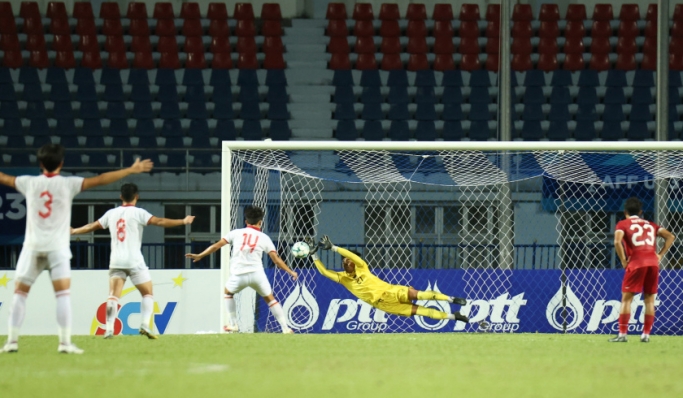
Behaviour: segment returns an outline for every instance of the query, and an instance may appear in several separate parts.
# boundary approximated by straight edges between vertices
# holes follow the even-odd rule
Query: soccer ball
[[[310,248],[308,244],[304,242],[296,242],[296,243],[292,245],[291,251],[292,255],[296,258],[303,258],[307,257],[310,251]]]

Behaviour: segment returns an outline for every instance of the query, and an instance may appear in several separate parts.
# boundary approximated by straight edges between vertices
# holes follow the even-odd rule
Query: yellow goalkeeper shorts
[[[397,315],[408,317],[412,316],[412,309],[413,305],[409,299],[408,294],[409,287],[405,286],[393,285],[390,289],[384,292],[379,300],[373,306],[387,313]]]

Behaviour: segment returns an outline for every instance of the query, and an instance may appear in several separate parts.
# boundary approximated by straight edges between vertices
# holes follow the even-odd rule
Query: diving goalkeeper
[[[466,299],[448,296],[434,291],[418,291],[410,286],[394,285],[387,283],[371,273],[366,262],[356,252],[342,248],[333,245],[328,236],[324,236],[317,245],[311,237],[305,240],[310,247],[309,254],[319,272],[327,278],[344,286],[355,296],[374,307],[387,313],[407,317],[418,315],[435,319],[449,319],[468,323],[469,318],[457,312],[450,314],[431,308],[416,305],[411,301],[418,300],[437,300],[462,305],[466,305]],[[335,251],[344,257],[342,263],[344,272],[334,272],[326,269],[316,253],[319,248]]]

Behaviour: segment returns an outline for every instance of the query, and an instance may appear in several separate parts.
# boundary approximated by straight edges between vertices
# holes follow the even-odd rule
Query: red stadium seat
[[[567,22],[564,33],[566,38],[583,38],[585,35],[585,29],[583,21],[577,20],[571,20]]]
[[[203,53],[205,49],[204,48],[203,41],[201,36],[193,36],[187,37],[186,35],[185,40],[183,47],[183,51],[187,53],[199,53],[199,52]]]
[[[643,57],[642,61],[640,65],[640,69],[647,70],[652,70],[652,71],[656,70],[657,58],[657,54],[653,52],[650,53],[646,52],[643,55]],[[672,55],[674,54],[670,54],[670,58]]]
[[[675,71],[679,71],[683,70],[683,55],[679,54],[670,54],[669,57],[669,69]]]
[[[530,4],[522,4],[518,3],[514,5],[512,17],[512,21],[533,21],[533,13]]]
[[[543,22],[543,21],[548,22],[556,22],[560,20],[559,8],[557,4],[552,4],[546,3],[541,5],[539,16],[539,20]]]
[[[488,71],[495,72],[499,72],[500,62],[498,53],[494,53],[496,54],[487,54],[487,57],[485,65],[485,69]]]
[[[0,36],[0,50],[5,51],[21,51],[21,45],[18,38],[17,34],[4,34]]]
[[[564,45],[563,52],[567,54],[582,54],[585,50],[584,44],[583,42],[583,38],[567,38]]]
[[[568,21],[583,21],[587,18],[586,15],[586,9],[584,4],[569,4],[567,10],[565,18]]]
[[[366,37],[357,37],[356,42],[354,47],[354,51],[359,54],[370,53],[374,54],[376,52],[376,48],[374,42],[373,36],[368,36]]]
[[[145,3],[139,2],[132,2],[128,4],[126,17],[130,19],[147,19],[148,17],[147,11]]]
[[[133,68],[146,69],[154,69],[156,68],[151,52],[143,51],[135,52],[133,61],[132,66]]]
[[[377,63],[374,54],[359,54],[357,60],[355,69],[360,70],[372,70],[377,69]]]
[[[487,24],[486,32],[485,34],[487,38],[499,38],[500,36],[500,25],[498,21],[489,21]]]
[[[0,16],[0,34],[16,34],[17,30],[15,20],[13,16],[5,17],[1,15]]]
[[[559,64],[557,58],[557,53],[541,53],[539,56],[539,60],[537,65],[537,69],[542,70],[545,72],[549,72],[557,70],[559,68]]]
[[[455,70],[455,62],[453,58],[452,54],[436,54],[433,66],[434,70],[438,71]]]
[[[224,37],[213,37],[211,43],[210,50],[213,54],[224,53],[228,53],[228,54],[232,51],[229,38]]]
[[[673,18],[674,21],[683,21],[683,4],[676,4],[675,7]]]
[[[95,52],[87,52],[83,53],[81,62],[81,66],[85,68],[96,69],[102,69],[102,63],[100,54],[99,50]]]
[[[514,38],[511,47],[511,54],[531,54],[533,49],[530,38],[521,38],[517,37],[519,38]]]
[[[609,55],[605,53],[598,54],[596,53],[592,53],[589,65],[589,69],[600,71],[605,71],[611,69],[611,65],[609,59]]]
[[[407,27],[406,32],[406,36],[411,37],[423,37],[427,36],[428,32],[425,21],[421,20],[410,20]]]
[[[240,53],[256,53],[258,50],[254,37],[239,37],[236,44],[236,51]]]
[[[43,34],[43,27],[40,18],[28,18],[24,19],[24,23],[22,32],[26,34]]]
[[[52,19],[56,18],[61,19],[68,19],[68,16],[64,2],[48,2],[46,16]]]
[[[256,53],[240,53],[238,57],[238,62],[237,67],[240,69],[258,69],[259,67],[257,58]]]
[[[500,39],[498,38],[488,38],[487,41],[485,51],[488,54],[494,54],[492,53],[498,54],[500,51]]]
[[[401,35],[401,30],[398,21],[382,21],[380,28],[380,36],[385,37],[397,37]]]
[[[673,54],[676,53],[676,54],[683,53],[683,38],[679,37],[674,37],[676,38],[671,38],[671,40],[669,44],[669,53]],[[643,48],[643,52],[656,52],[656,42],[655,45],[651,45],[651,48],[647,49],[650,51],[646,51],[645,46]],[[647,41],[649,39],[646,39],[646,43]]]
[[[645,37],[645,39],[642,48],[642,52],[645,53],[656,53],[657,51],[657,41],[656,36],[654,37]],[[674,42],[677,38],[673,38],[672,36],[670,44]]]
[[[29,61],[28,65],[35,68],[42,69],[46,68],[50,66],[49,59],[48,55],[46,50],[38,50],[30,52]]]
[[[71,35],[71,29],[67,18],[53,18],[50,23],[50,32],[54,35]]]
[[[411,71],[426,70],[430,69],[428,59],[426,54],[411,54],[409,58],[407,66],[407,70]]]
[[[435,42],[433,48],[433,52],[436,54],[453,54],[455,51],[455,47],[452,38],[447,36],[435,37]]]
[[[402,52],[402,48],[399,37],[384,37],[382,40],[380,50],[384,54],[398,54]]]
[[[126,45],[124,41],[123,36],[107,36],[105,39],[104,47],[107,52],[126,52]]]
[[[13,13],[11,2],[7,1],[0,1],[0,15],[7,16],[14,16],[14,11]]]
[[[22,1],[20,7],[20,14],[19,12],[20,17],[25,19],[32,18],[41,18],[42,16],[39,10],[38,3],[34,1]]]
[[[459,53],[464,54],[479,54],[480,50],[478,40],[477,38],[461,38],[460,44],[458,50]]]
[[[211,67],[214,69],[232,69],[233,67],[231,56],[229,53],[219,53],[214,55]]]
[[[274,51],[283,53],[285,49],[281,36],[270,36],[265,38],[262,47],[262,51],[265,53]],[[348,46],[348,41],[347,44]]]
[[[596,4],[594,8],[592,20],[595,21],[609,21],[614,19],[612,5],[610,4]]]
[[[252,37],[256,35],[256,29],[255,24],[253,19],[245,19],[243,20],[239,20],[238,19],[234,34],[237,36],[248,36]]]
[[[205,57],[203,50],[202,52],[191,52],[187,54],[187,60],[184,68],[191,69],[206,69],[207,65]]]
[[[635,54],[638,50],[635,38],[619,37],[616,48],[616,52],[620,54]]]
[[[327,52],[330,53],[347,53],[347,54],[351,52],[351,48],[349,46],[349,41],[344,37],[330,37],[330,41],[327,45]]]
[[[481,69],[481,65],[478,54],[463,54],[460,64],[460,70],[470,71],[477,70]]]
[[[479,38],[479,33],[478,22],[474,21],[462,21],[460,25],[459,32],[459,36],[463,38]]]
[[[635,53],[622,53],[618,55],[617,60],[615,65],[615,69],[620,70],[633,70],[637,69],[637,66],[635,58]]]
[[[267,52],[264,59],[263,66],[264,69],[286,69],[286,64],[284,60],[283,54],[280,52]]]
[[[567,53],[563,65],[563,69],[568,70],[573,72],[585,69],[585,63],[583,59],[583,54],[575,53]]]
[[[120,11],[118,3],[114,2],[102,2],[100,9],[99,17],[103,19],[120,19],[121,17]],[[79,4],[78,2],[73,4]]]
[[[72,69],[76,67],[76,63],[73,51],[60,51],[56,53],[54,66],[59,68],[68,69]]]
[[[175,36],[165,36],[163,37],[159,37],[159,40],[157,44],[157,52],[167,53],[172,52],[178,52],[178,47],[177,42]]]
[[[108,56],[107,65],[108,68],[119,69],[128,69],[129,67],[125,52],[109,52]]]
[[[40,34],[34,35],[28,35],[26,41],[25,50],[30,51],[37,51],[46,49],[45,39],[44,35]]]
[[[207,18],[211,20],[228,20],[228,15],[227,8],[225,3],[215,3],[209,3],[207,14]]]
[[[399,53],[384,53],[380,67],[383,70],[400,70],[404,69]]]
[[[470,4],[464,3],[461,7],[459,16],[459,20],[464,21],[476,21],[480,20],[479,8],[478,4]]]
[[[131,42],[130,51],[135,53],[140,52],[152,52],[152,47],[149,36],[133,36]]]
[[[407,8],[406,15],[406,19],[411,20],[427,20],[426,8],[424,4],[410,3]]]
[[[100,51],[100,48],[97,37],[96,35],[83,35],[79,37],[78,50],[82,52]]]
[[[194,20],[201,19],[201,14],[198,2],[182,2],[180,17],[186,20]]]
[[[407,47],[407,52],[410,54],[425,54],[429,52],[429,48],[426,41],[426,37],[410,37]]]
[[[347,70],[351,69],[351,64],[349,54],[345,53],[333,53],[329,63],[328,68],[334,70]]]
[[[636,21],[640,20],[640,15],[639,8],[637,4],[622,4],[619,16],[620,21]]]
[[[119,19],[104,19],[102,27],[102,34],[107,35],[123,35],[123,28]],[[146,23],[146,20],[143,21]]]
[[[434,26],[432,35],[437,38],[444,36],[450,38],[454,37],[454,31],[452,25],[450,21],[441,21],[439,20],[434,22]]]
[[[328,3],[326,15],[326,19],[331,20],[344,20],[348,18],[347,15],[346,7],[344,3]]]
[[[396,20],[400,19],[400,14],[398,4],[394,3],[382,3],[380,9],[379,19],[383,21],[386,20]]]
[[[671,29],[671,37],[683,37],[683,21],[674,21],[673,25]],[[654,36],[655,38],[656,36],[656,32]]]
[[[213,37],[229,37],[230,33],[230,29],[227,20],[216,19],[210,21],[209,27],[208,34]]]
[[[611,46],[609,38],[603,37],[597,37],[592,39],[591,46],[590,50],[592,54],[606,54],[611,52]]]
[[[649,4],[648,7],[646,15],[646,21],[657,21],[658,9],[658,8],[657,4]]]
[[[543,38],[557,38],[560,34],[560,30],[558,24],[558,22],[554,21],[542,21],[539,28],[538,33],[538,37]]]
[[[5,67],[14,69],[22,67],[24,63],[22,56],[21,51],[5,51],[4,53],[3,66]]]
[[[177,52],[163,52],[160,54],[159,65],[159,69],[179,69],[183,67],[180,62],[179,57]]]
[[[67,34],[68,35],[55,35],[53,39],[52,48],[55,51],[73,51],[73,45],[71,40],[71,36]]]
[[[594,21],[592,25],[591,33],[591,37],[594,38],[600,37],[604,37],[608,38],[612,36],[612,29],[609,21]]]
[[[372,4],[368,3],[357,3],[354,5],[354,9],[352,18],[355,20],[373,20],[374,16],[372,6]]]
[[[326,35],[332,37],[346,37],[349,33],[347,25],[345,20],[329,20],[327,26],[326,31]],[[374,35],[374,28],[373,33]]]
[[[622,21],[619,26],[618,32],[618,36],[621,37],[633,38],[634,39],[639,36],[640,32],[636,21]]]
[[[432,17],[433,20],[448,21],[452,21],[454,18],[453,12],[451,4],[447,3],[440,3],[434,5]],[[420,19],[418,18],[407,18],[410,19]]]
[[[185,19],[183,23],[182,35],[187,36],[203,36],[203,29],[200,19]],[[188,3],[183,3],[186,4]]]
[[[261,10],[261,14],[260,16],[262,20],[268,20],[281,21],[282,19],[281,11],[279,3],[263,3]]]
[[[254,20],[254,16],[253,7],[251,3],[236,3],[234,9],[233,18],[240,20]],[[243,67],[239,69],[244,69]]]
[[[170,19],[161,19],[157,21],[155,29],[155,35],[160,36],[176,36],[176,30],[174,20]],[[138,21],[131,21],[131,31],[132,29],[133,23]]]
[[[76,33],[79,35],[97,35],[97,29],[95,24],[94,19],[78,19],[76,26]]]
[[[538,47],[538,54],[557,54],[559,51],[559,47],[557,43],[557,39],[550,37],[546,37],[540,39]]]
[[[158,19],[174,19],[175,17],[172,4],[169,2],[157,2],[154,7],[153,18]]]
[[[135,20],[130,20],[129,33],[132,36],[150,36],[150,31],[148,23],[146,19],[133,19]],[[169,36],[167,34],[161,36]],[[159,24],[158,22],[157,29],[158,29]]]
[[[499,22],[500,20],[500,4],[488,4],[487,7],[486,15],[485,19],[490,22]]]
[[[374,36],[374,29],[372,21],[364,20],[359,20],[355,22],[353,34],[357,36]],[[328,21],[331,23],[332,21]]]
[[[267,20],[262,22],[261,34],[264,36],[283,36],[283,31],[280,20]]]
[[[533,65],[530,54],[516,54],[512,56],[511,65],[512,70],[521,72],[533,69]]]
[[[533,36],[533,32],[531,22],[527,21],[518,21],[513,23],[512,32],[512,37],[525,37],[529,38]]]

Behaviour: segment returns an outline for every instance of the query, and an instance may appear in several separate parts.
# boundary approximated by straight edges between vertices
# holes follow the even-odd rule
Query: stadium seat
[[[400,15],[399,11],[398,4],[394,3],[382,3],[380,8],[379,19],[383,21],[386,20],[396,20],[400,19]]]
[[[262,140],[264,137],[263,131],[259,120],[245,120],[242,127],[241,133],[241,137],[245,140]]]
[[[83,35],[96,36],[97,34],[97,29],[95,24],[94,19],[78,19],[76,25],[75,31],[77,35],[85,36]]]
[[[586,8],[584,4],[569,4],[567,8],[565,19],[569,21],[571,20],[576,21],[583,21],[587,19],[586,14]]]
[[[351,141],[359,139],[359,135],[353,120],[340,120],[337,125],[335,132],[335,139],[342,141]]]
[[[433,69],[437,71],[444,71],[451,70],[455,69],[455,62],[451,53],[442,53],[440,54],[436,54],[435,60],[433,64]]]
[[[22,28],[22,33],[30,35],[41,35],[44,33],[42,23],[40,18],[33,17],[24,19],[23,30]]]
[[[438,38],[452,40],[454,33],[452,25],[449,21],[434,21],[434,27],[432,33],[433,37]]]
[[[153,18],[158,19],[174,19],[175,17],[172,4],[169,2],[156,2],[153,11]]]
[[[435,141],[437,138],[437,134],[435,124],[433,121],[418,121],[417,126],[415,132],[415,138],[419,141]]]
[[[155,29],[155,35],[162,37],[163,36],[176,36],[176,28],[173,20],[163,19],[157,21]],[[139,21],[131,21],[130,32],[131,35],[145,35],[143,26],[140,27],[141,31],[134,33],[133,30],[134,23],[140,23],[138,24],[143,25],[140,21],[146,22],[144,19]],[[147,30],[147,36],[149,33]]]
[[[333,3],[328,3],[327,8],[326,15],[326,19],[331,20],[344,20],[348,18],[347,16],[346,7],[344,3],[337,3],[331,2]]]
[[[49,32],[54,35],[71,35],[71,29],[67,18],[61,18],[59,19],[51,19],[50,25]]]
[[[401,34],[401,29],[397,20],[392,20],[390,21],[382,21],[379,32],[380,36],[384,38],[398,38]]]
[[[447,3],[438,3],[434,5],[432,19],[436,21],[452,21],[454,18],[453,12],[451,4]],[[425,14],[425,18],[412,18],[408,15],[407,19],[426,19],[426,11]],[[415,6],[417,4],[409,4],[409,11],[411,6]]]
[[[380,141],[386,138],[381,122],[378,120],[369,120],[364,122],[363,128],[361,132],[361,136],[367,141]]]
[[[182,66],[177,52],[163,52],[160,54],[159,65],[158,65],[160,69],[180,69]]]
[[[79,38],[78,51],[85,52],[89,52],[100,51],[99,43],[96,35],[80,35]],[[151,52],[151,45],[150,50]]]
[[[17,34],[0,34],[0,50],[5,51],[21,51],[21,45],[18,38]]]
[[[147,11],[145,3],[139,2],[132,2],[128,4],[126,17],[130,19],[147,19],[148,17]]]
[[[592,20],[596,21],[609,21],[614,19],[612,5],[610,4],[596,4],[594,8]]]
[[[268,37],[271,36],[283,36],[283,30],[280,21],[268,20],[263,22],[261,28],[261,35]]]
[[[391,122],[390,128],[388,134],[388,138],[394,141],[408,141],[411,137],[410,129],[407,121],[395,121],[397,120]]]
[[[181,34],[184,36],[188,37],[203,36],[203,28],[200,20],[196,19],[188,19],[183,22]],[[183,3],[186,4],[188,3]]]
[[[155,69],[155,63],[152,57],[151,52],[147,51],[138,51],[140,52],[135,52],[132,67],[142,69]]]
[[[425,54],[430,51],[428,45],[427,47],[426,37],[410,37],[408,43],[406,51],[410,54]],[[374,43],[372,48],[374,53]]]
[[[550,111],[548,115],[548,120],[552,122],[566,122],[571,120],[571,115],[569,111],[567,103],[553,103],[551,107]]]
[[[103,2],[100,7],[99,17],[103,19],[120,19],[121,17],[118,3],[114,2]],[[79,3],[74,3],[77,4]]]
[[[265,84],[271,88],[279,86],[283,87],[282,89],[285,91],[284,86],[287,86],[287,80],[286,75],[284,70],[275,69],[271,70],[266,70],[266,77]]]
[[[488,125],[488,122],[484,121],[475,121],[470,124],[469,135],[469,139],[476,141],[485,141],[491,138],[491,131]]]
[[[374,26],[372,21],[363,20],[359,20],[354,23],[353,34],[356,36],[373,36],[375,32],[374,31]],[[330,24],[335,21],[329,21]]]
[[[16,34],[17,30],[15,20],[14,18],[10,16],[11,17],[0,16],[0,34]]]
[[[549,141],[562,141],[566,140],[570,138],[570,134],[567,123],[566,121],[551,121],[549,128],[546,135]]]
[[[521,37],[533,37],[533,30],[531,22],[527,21],[519,21],[514,23],[512,29],[512,38]]]
[[[242,53],[256,53],[258,50],[255,39],[252,35],[248,37],[238,37],[236,47],[237,52]]]
[[[182,2],[180,17],[186,20],[196,20],[201,19],[201,15],[199,5],[197,2]]]
[[[560,34],[559,24],[555,21],[542,21],[539,28],[538,32],[538,36],[543,39],[544,38],[557,38]]]
[[[569,20],[571,21],[567,21],[564,32],[565,38],[575,38],[582,39],[585,35],[585,29],[584,25],[582,21],[573,21]]]
[[[36,34],[34,35],[27,35],[25,47],[25,50],[30,51],[42,51],[46,50],[46,46],[45,39],[44,35],[40,34]]]
[[[120,20],[116,19],[104,19],[102,26],[102,34],[109,36],[115,35],[116,36],[120,36],[124,33],[122,25]],[[90,30],[90,26],[86,26],[82,28],[88,30],[84,30],[89,34],[95,34],[97,33]],[[149,35],[149,32],[146,33]],[[146,26],[146,19],[145,24]]]
[[[539,17],[539,21],[559,21],[560,19],[559,8],[557,4],[549,4],[541,4],[540,8]]]
[[[22,1],[20,5],[20,9],[19,16],[24,19],[31,18],[42,18],[39,10],[38,3],[34,1]]]
[[[361,36],[356,38],[356,42],[354,46],[354,51],[359,54],[375,54],[376,50],[373,37],[369,36],[365,37]],[[426,42],[425,45],[426,47]]]
[[[385,55],[390,54],[400,54],[402,49],[401,43],[399,37],[383,37],[380,47],[380,51]],[[331,49],[333,39],[341,39],[339,44],[335,44],[339,49],[339,51],[334,51],[330,50],[330,52],[344,52],[344,47],[348,48],[348,41],[344,38],[332,38],[330,41],[330,47]]]
[[[185,41],[183,47],[183,51],[187,53],[204,53],[204,45],[201,37],[185,37]]]
[[[73,18],[80,19],[94,19],[94,15],[91,2],[74,2],[73,10],[72,14]],[[102,7],[105,3],[102,3],[101,6]]]
[[[521,132],[521,138],[525,141],[537,141],[545,137],[545,135],[541,126],[541,121],[536,121],[524,120]]]
[[[614,141],[619,140],[624,138],[624,133],[622,129],[620,121],[606,121],[603,125],[602,131],[600,133],[600,138],[605,141]]]
[[[326,31],[326,35],[332,37],[346,37],[349,33],[347,25],[345,20],[329,20],[327,26]],[[354,34],[356,34],[354,30]],[[374,34],[374,28],[373,31]]]
[[[215,3],[209,3],[206,17],[211,20],[228,20],[228,15],[227,8],[225,3],[219,3],[213,2]]]
[[[370,20],[374,19],[374,16],[372,8],[372,4],[368,3],[355,3],[352,18],[355,20]]]
[[[459,17],[459,21],[478,21],[480,18],[479,7],[477,4],[465,3],[461,7]]]
[[[188,70],[195,69],[205,69],[207,66],[203,50],[202,52],[191,52],[187,54],[187,60],[185,66]]]
[[[463,139],[461,138],[465,138],[465,134],[462,128],[460,121],[445,121],[443,127],[442,136],[443,140],[448,141],[458,141]]]
[[[532,9],[530,4],[522,4],[518,3],[514,5],[512,16],[512,21],[533,21],[533,14]]]
[[[406,30],[406,36],[411,37],[426,37],[428,33],[427,27],[426,26],[425,21],[421,20],[409,20]]]
[[[230,29],[227,20],[211,20],[209,26],[208,32],[209,36],[216,37],[228,37],[230,34]]]
[[[608,38],[612,36],[612,29],[609,21],[601,20],[597,20],[593,22],[591,30],[591,38],[603,37]]]
[[[126,52],[126,45],[124,41],[123,36],[107,36],[105,39],[104,47],[107,52]]]
[[[619,26],[617,35],[621,38],[629,38],[634,39],[639,36],[640,30],[638,26],[636,21],[622,21]]]

